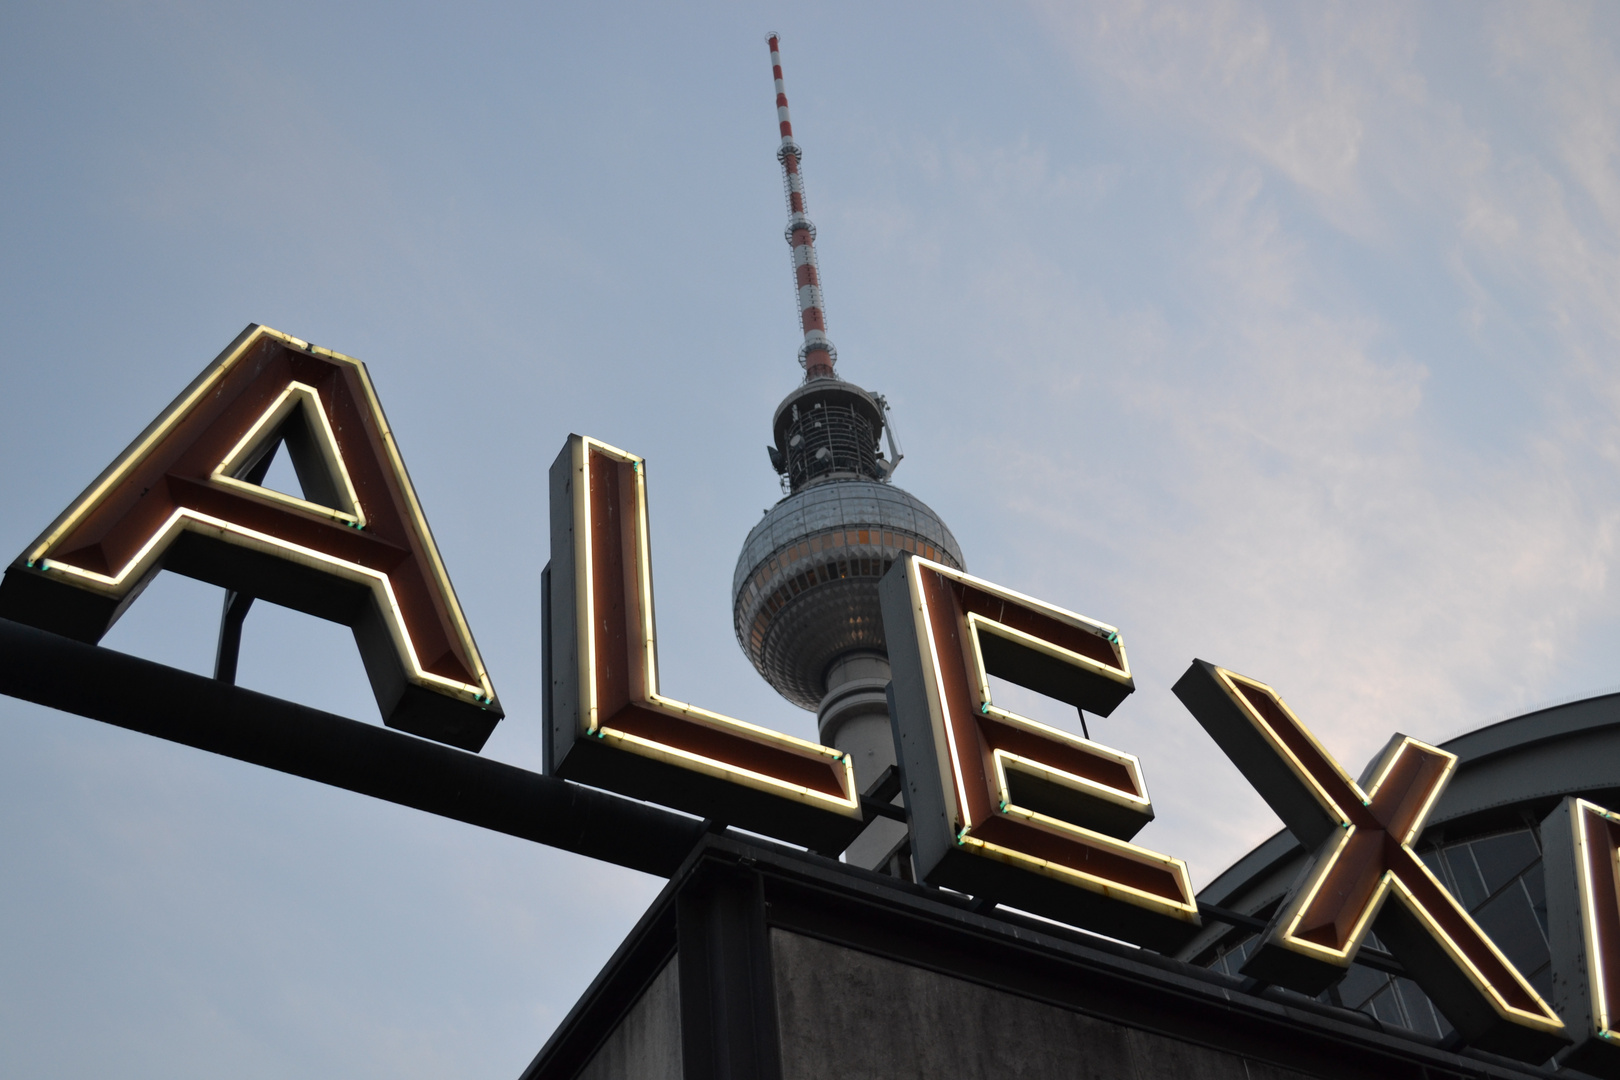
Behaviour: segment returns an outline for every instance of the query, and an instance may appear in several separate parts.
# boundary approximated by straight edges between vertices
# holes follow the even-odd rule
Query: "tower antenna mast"
[[[794,141],[782,70],[778,34],[772,32],[766,36],[772,63],[781,141],[777,156],[782,168],[788,203],[789,219],[785,232],[792,254],[797,302],[804,341],[799,351],[799,360],[807,379],[832,378],[837,356],[836,349],[826,335],[825,318],[815,246],[816,228],[807,216],[801,167],[802,150]]]

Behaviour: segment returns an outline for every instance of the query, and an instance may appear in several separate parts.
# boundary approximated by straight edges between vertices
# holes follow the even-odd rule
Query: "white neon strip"
[[[636,523],[637,563],[637,579],[646,694],[649,699],[658,699],[659,678],[658,674],[656,625],[654,613],[649,524],[645,484],[645,461],[638,460],[632,466],[635,483],[635,497],[638,510]]]
[[[1450,776],[1455,769],[1457,762],[1456,756],[1439,748],[1406,735],[1387,755],[1365,795],[1369,806],[1375,800],[1379,790],[1392,772],[1401,756],[1411,749],[1415,752],[1425,752],[1444,761],[1444,770],[1440,778],[1433,784],[1423,805],[1415,815],[1405,835],[1400,838],[1402,846],[1409,847],[1417,840],[1432,810],[1448,784]]]
[[[1116,629],[919,557],[909,559],[908,575],[916,609],[919,643],[927,652],[933,676],[929,702],[940,710],[963,824],[956,841],[997,859],[1076,884],[1091,891],[1190,921],[1198,918],[1186,862],[1013,804],[1005,775],[1009,764],[1132,808],[1149,809],[1137,758],[992,706],[977,633],[979,622],[987,629],[1001,625],[970,612],[968,619],[983,701],[998,718],[1089,750],[1125,765],[1144,796],[1139,798],[1065,771],[997,749],[992,754],[1002,814],[1023,818],[1026,824],[1112,851],[1138,861],[1166,868],[1175,878],[1183,900],[1176,901],[973,836],[960,752],[951,725],[942,672],[921,577],[923,567],[1018,604],[1023,604],[1104,637],[1118,634]],[[1043,652],[1083,660],[1088,668],[1112,671],[1082,657],[1005,626],[1012,641],[1037,643]],[[1118,671],[1128,677],[1123,645],[1112,643],[1121,662]]]
[[[378,427],[384,446],[409,506],[411,523],[432,565],[433,574],[447,601],[446,606],[463,648],[488,699],[492,702],[494,693],[490,680],[424,513],[380,401],[364,364],[350,357],[300,342],[300,347],[311,353],[339,363],[352,365],[364,391],[371,416]]]
[[[475,700],[485,700],[487,687],[454,681],[422,669],[387,574],[187,508],[177,508],[116,575],[105,575],[47,559],[41,564],[44,570],[79,580],[113,596],[123,593],[128,583],[145,575],[181,530],[216,536],[227,542],[277,555],[370,586],[380,600],[392,639],[410,668],[409,676],[414,682],[435,686]]]
[[[999,749],[991,751],[999,797],[1002,806],[1001,813],[1035,813],[1016,806],[1011,796],[1008,771],[1020,772],[1058,784],[1143,813],[1151,812],[1151,804],[1146,798],[1054,767],[1031,758]]]
[[[1325,808],[1339,815],[1343,835],[1290,906],[1288,917],[1278,942],[1291,950],[1318,956],[1341,966],[1348,963],[1391,890],[1395,891],[1498,1012],[1543,1030],[1560,1030],[1563,1025],[1541,997],[1418,858],[1413,859],[1423,873],[1438,886],[1438,894],[1467,922],[1474,926],[1479,938],[1524,991],[1545,1010],[1540,1015],[1513,1007],[1465,954],[1403,881],[1387,869],[1341,950],[1328,948],[1295,936],[1303,914],[1326,880],[1356,828],[1343,811],[1279,739],[1271,727],[1236,687],[1238,680],[1262,691],[1290,718],[1327,763],[1366,804],[1372,795],[1363,793],[1270,687],[1220,668],[1214,668],[1234,700],[1299,777],[1307,781]],[[1385,755],[1371,791],[1376,792],[1411,745],[1448,758],[1447,773],[1455,766],[1456,756],[1407,736]],[[1416,835],[1445,785],[1444,778],[1435,786],[1402,845],[1410,850],[1410,839]]]
[[[364,528],[366,520],[317,388],[295,381],[289,384],[211,473],[211,481],[264,498]],[[333,478],[340,481],[342,497],[346,500],[347,510],[329,507],[238,479],[235,475],[249,455],[296,409],[302,407],[314,426],[321,454]]]
[[[1016,727],[1021,727],[1039,736],[1068,744],[1094,756],[1114,763],[1127,770],[1135,787],[1135,793],[1128,793],[1121,789],[1113,789],[1132,799],[1146,802],[1145,789],[1139,777],[1140,763],[1136,756],[1050,726],[992,705],[987,714]],[[1043,764],[1041,768],[1066,776],[1070,774]],[[1075,779],[1089,785],[1095,782],[1076,776]]]
[[[307,343],[261,326],[225,358],[217,360],[213,368],[206,372],[189,394],[156,423],[74,506],[51,531],[46,534],[27,555],[27,562],[35,563],[63,537],[76,527],[86,514],[106,496],[188,414],[198,401],[207,396],[239,358],[263,336],[271,336],[305,347]]]
[[[598,733],[600,722],[596,678],[593,545],[590,491],[591,480],[590,465],[591,447],[598,444],[588,438],[582,438],[575,448],[574,522],[578,538],[576,542],[576,587],[578,598],[576,629],[584,643],[581,653],[582,668],[580,685],[583,695],[585,730],[588,734]]]
[[[646,465],[642,458],[590,437],[579,437],[578,452],[582,457],[575,501],[576,529],[581,529],[584,569],[580,578],[587,629],[585,681],[590,685],[589,731],[601,738],[616,741],[626,750],[671,761],[700,772],[805,801],[821,803],[851,817],[860,813],[860,794],[856,786],[852,760],[839,750],[662,696],[660,692],[656,656],[656,634],[650,556],[650,525],[646,497]],[[842,798],[603,725],[595,696],[594,581],[591,560],[589,459],[592,450],[631,466],[636,477],[635,574],[641,614],[639,632],[643,665],[641,707],[718,730],[744,734],[819,757],[842,769]]]
[[[1316,895],[1355,830],[1351,827],[1314,876],[1310,886],[1290,908],[1290,917],[1282,937],[1290,950],[1315,955],[1324,960],[1342,966],[1349,963],[1367,929],[1391,893],[1397,895],[1478,989],[1484,993],[1499,1013],[1521,1019],[1531,1026],[1544,1030],[1557,1030],[1563,1026],[1552,1010],[1488,936],[1480,931],[1479,937],[1513,977],[1518,986],[1544,1009],[1540,1014],[1520,1009],[1510,1004],[1440,926],[1425,906],[1420,904],[1408,886],[1390,870],[1385,872],[1348,938],[1346,948],[1337,951],[1295,936],[1302,913]],[[1471,919],[1419,859],[1418,865],[1456,912],[1472,924]]]
[[[1355,830],[1353,826],[1345,830],[1342,838],[1322,864],[1309,886],[1290,907],[1290,914],[1282,938],[1287,947],[1341,966],[1349,963],[1360,945],[1368,928],[1391,893],[1396,893],[1476,987],[1488,997],[1500,1013],[1521,1018],[1533,1025],[1548,1030],[1555,1030],[1563,1025],[1541,997],[1483,931],[1479,931],[1479,938],[1510,974],[1519,987],[1544,1008],[1542,1014],[1522,1010],[1510,1004],[1444,930],[1425,906],[1420,904],[1408,886],[1391,871],[1386,871],[1346,940],[1345,949],[1331,949],[1295,936],[1304,911],[1315,898]],[[1474,922],[1420,860],[1415,860],[1422,873],[1433,882],[1441,896],[1469,923]]]
[[[1599,930],[1597,919],[1597,902],[1590,864],[1590,846],[1596,843],[1590,832],[1587,816],[1594,815],[1612,821],[1612,814],[1595,804],[1578,798],[1571,813],[1577,876],[1579,880],[1581,912],[1594,1033],[1601,1039],[1613,1036],[1606,984],[1607,967],[1598,950]],[[1620,850],[1609,844],[1606,835],[1602,845],[1609,850],[1605,864],[1620,882]]]
[[[1045,875],[1066,880],[1090,891],[1137,904],[1186,921],[1194,921],[1198,916],[1186,863],[1181,860],[1162,855],[1028,811],[1031,820],[1049,828],[1081,835],[1089,842],[1101,847],[1111,847],[1123,854],[1149,856],[1148,863],[1157,863],[1174,877],[1184,900],[1174,901],[1114,880],[1093,875],[1066,865],[1052,862],[969,835],[962,838],[962,845],[980,848],[983,853]]]
[[[1607,867],[1620,881],[1620,852],[1612,844],[1605,842],[1608,858],[1604,861]],[[1603,1007],[1601,1016],[1603,1037],[1607,1037],[1611,1032],[1612,1024],[1610,1018],[1606,987],[1599,993]],[[1589,970],[1596,976],[1600,971],[1607,975],[1607,964],[1602,968],[1590,965]],[[1595,948],[1597,939],[1595,933],[1591,939]],[[1613,816],[1604,812],[1605,817]]]
[[[1131,673],[1125,649],[1117,628],[1038,599],[919,556],[914,556],[915,561],[944,576],[1019,605],[1025,606],[1101,638],[1113,651],[1118,659],[1117,669],[1128,678]],[[1115,639],[1109,642],[1110,634]]]
[[[968,830],[973,826],[967,788],[960,763],[960,753],[955,738],[941,667],[935,646],[933,628],[926,595],[921,578],[921,568],[926,560],[914,558],[909,561],[908,572],[920,616],[918,638],[927,655],[933,673],[935,690],[934,694],[947,743],[950,762],[957,789],[958,814],[961,819],[961,830]]]
[[[1215,671],[1228,695],[1250,719],[1274,750],[1312,790],[1323,807],[1338,816],[1342,828],[1352,824],[1346,813],[1278,735],[1272,727],[1236,686],[1239,681],[1269,696],[1290,719],[1327,764],[1364,803],[1369,801],[1356,782],[1347,775],[1332,756],[1270,687],[1217,666]]]
[[[1547,1031],[1561,1030],[1564,1025],[1554,1012],[1487,935],[1480,931],[1479,936],[1491,952],[1514,978],[1520,989],[1541,1006],[1543,1012],[1539,1014],[1511,1006],[1457,946],[1454,940],[1441,929],[1423,905],[1418,902],[1405,883],[1387,871],[1388,888],[1397,893],[1412,912],[1426,923],[1431,933],[1476,986],[1485,992],[1497,1009],[1508,1016],[1520,1018],[1530,1026]],[[1474,922],[1449,893],[1442,889],[1442,894],[1455,910],[1471,923]]]
[[[1354,824],[1342,827],[1338,841],[1320,863],[1320,867],[1290,905],[1281,936],[1290,948],[1341,965],[1346,964],[1359,946],[1366,928],[1381,907],[1387,893],[1390,874],[1386,872],[1347,938],[1344,949],[1333,949],[1297,936],[1298,928],[1306,909],[1314,902],[1331,871],[1356,832]]]
[[[979,669],[983,677],[981,684],[988,694],[988,674],[982,659],[982,649],[978,642],[978,633],[982,630],[1015,644],[1084,670],[1104,675],[1117,682],[1122,682],[1128,677],[1122,669],[1099,662],[1039,637],[1025,632],[979,614],[970,612],[968,617],[973,634],[975,655],[979,662]]]
[[[26,560],[59,573],[69,573],[86,581],[105,575],[91,575],[43,557],[79,523],[186,418],[199,401],[206,397],[249,350],[268,337],[289,347],[353,369],[365,394],[366,402],[407,501],[410,518],[430,562],[432,573],[447,602],[446,606],[458,637],[477,676],[480,692],[473,697],[483,701],[493,701],[493,688],[452,586],[365,366],[354,358],[312,345],[291,335],[261,325],[229,353],[217,359],[194,387],[143,435],[31,550]],[[402,655],[412,670],[421,671],[414,650]],[[463,685],[425,674],[423,682]],[[330,509],[308,504],[325,514]],[[268,493],[268,489],[255,489],[256,494]]]
[[[1350,824],[1336,804],[1327,800],[1341,818],[1341,839],[1332,852],[1322,861],[1320,870],[1290,906],[1290,914],[1282,935],[1289,945],[1303,952],[1313,952],[1334,962],[1347,962],[1359,947],[1366,931],[1386,897],[1391,876],[1388,872],[1347,937],[1344,949],[1330,949],[1297,936],[1298,928],[1306,909],[1313,903],[1342,852],[1356,831],[1356,826]],[[1447,760],[1447,775],[1455,764],[1455,757],[1407,736],[1385,754],[1371,789],[1363,798],[1369,804],[1409,745],[1432,751]],[[1445,786],[1445,777],[1432,787],[1423,807],[1401,842],[1407,848],[1421,831],[1429,813]],[[1307,775],[1296,758],[1288,754],[1298,774]],[[1425,914],[1424,919],[1438,933],[1444,934],[1435,922]],[[1420,860],[1415,860],[1427,876],[1434,877]],[[1263,727],[1269,733],[1271,727],[1262,720]],[[1309,738],[1309,733],[1301,723],[1300,727]],[[1250,716],[1259,716],[1251,708]],[[1351,785],[1359,793],[1359,786]],[[1287,709],[1278,701],[1280,708]]]
[[[778,778],[697,754],[621,730],[608,727],[602,729],[602,739],[621,743],[624,749],[644,756],[668,760],[694,771],[757,789],[767,789],[798,801],[824,804],[829,808],[847,815],[859,806],[858,795],[846,800],[803,786],[789,783]]]

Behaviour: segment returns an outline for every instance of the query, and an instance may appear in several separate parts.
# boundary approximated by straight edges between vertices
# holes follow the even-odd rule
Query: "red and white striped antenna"
[[[814,243],[816,234],[815,225],[807,218],[802,175],[800,171],[801,148],[794,142],[781,64],[778,35],[774,31],[766,36],[772,62],[781,140],[777,156],[782,166],[788,202],[789,219],[785,234],[791,248],[797,299],[804,342],[799,351],[799,359],[808,379],[835,377],[836,349],[826,335],[824,308]]]

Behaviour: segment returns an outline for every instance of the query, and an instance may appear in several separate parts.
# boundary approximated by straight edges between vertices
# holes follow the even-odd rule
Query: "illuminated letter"
[[[1558,1059],[1560,1066],[1607,1078],[1620,1078],[1620,1037],[1615,1010],[1620,1001],[1620,817],[1586,800],[1568,797],[1541,823],[1555,1006],[1578,1042]]]
[[[1126,842],[1154,816],[1135,757],[1008,712],[992,703],[988,676],[996,676],[1100,715],[1108,715],[1134,689],[1123,647],[1115,629],[913,555],[892,567],[881,583],[885,631],[893,670],[892,706],[912,830],[913,862],[919,878],[1106,934],[1169,950],[1196,932],[1199,922],[1185,863]]]
[[[673,807],[833,853],[843,850],[863,826],[852,763],[841,752],[664,697],[659,692],[646,496],[646,471],[643,459],[589,438],[573,435],[551,468],[552,560],[547,571],[548,677],[548,769],[563,777]]]
[[[351,626],[382,714],[388,725],[475,751],[482,746],[502,713],[363,364],[265,327],[249,326],[8,570],[0,589],[0,616],[94,644],[162,568]],[[307,498],[295,498],[253,483],[281,444],[286,444]]]
[[[1352,781],[1270,687],[1197,660],[1172,689],[1312,856],[1310,871],[1283,902],[1242,972],[1308,994],[1318,993],[1345,975],[1370,925],[1467,1042],[1531,1062],[1543,1061],[1566,1042],[1559,1019],[1412,850],[1457,761],[1453,754],[1397,734],[1369,768],[1367,789]]]

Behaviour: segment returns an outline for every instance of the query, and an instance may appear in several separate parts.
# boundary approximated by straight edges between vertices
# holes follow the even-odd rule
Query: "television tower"
[[[878,581],[904,552],[911,552],[957,568],[965,568],[960,548],[947,526],[926,504],[890,482],[901,457],[884,398],[837,377],[837,352],[827,334],[813,223],[808,218],[801,164],[803,154],[793,135],[776,33],[768,34],[781,142],[776,155],[782,166],[789,216],[785,234],[790,250],[803,343],[797,353],[804,379],[775,409],[768,455],[786,493],[750,532],[737,562],[733,586],[734,625],[739,643],[760,674],[788,701],[816,713],[821,741],[851,754],[859,786],[866,791],[896,759],[885,693],[890,674],[878,592]],[[906,832],[900,823],[879,820],[846,853],[849,861],[873,867],[894,866]]]

